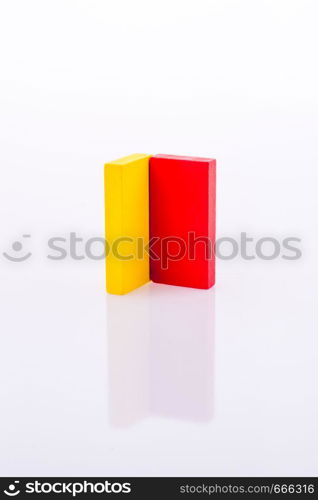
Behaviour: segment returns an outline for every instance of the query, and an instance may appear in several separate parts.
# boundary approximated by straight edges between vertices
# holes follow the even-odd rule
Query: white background
[[[0,27],[0,214],[1,220],[0,259],[1,327],[0,350],[0,475],[318,475],[318,423],[317,216],[318,7],[316,0],[162,0],[158,1],[104,0],[1,0]],[[208,292],[150,284],[124,297],[107,297],[104,291],[104,262],[88,260],[48,261],[46,240],[54,235],[68,237],[72,230],[84,239],[103,235],[103,163],[134,152],[180,154],[215,157],[218,163],[218,236],[238,237],[244,231],[254,238],[295,236],[301,238],[301,260],[247,261],[240,258],[217,262],[217,286]],[[2,252],[19,255],[31,251],[32,257],[21,264],[8,261]],[[20,253],[11,249],[15,240],[24,243]]]

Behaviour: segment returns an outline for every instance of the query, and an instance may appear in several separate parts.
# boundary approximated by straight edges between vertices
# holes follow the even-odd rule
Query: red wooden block
[[[151,245],[150,266],[150,278],[155,282],[197,288],[211,288],[215,282],[215,258],[214,254],[215,238],[216,163],[214,159],[183,157],[168,155],[157,155],[150,158],[150,241]]]

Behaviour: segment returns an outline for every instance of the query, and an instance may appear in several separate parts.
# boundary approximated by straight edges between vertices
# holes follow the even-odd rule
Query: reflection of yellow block
[[[140,286],[149,281],[149,258],[143,250],[149,241],[149,190],[148,183],[149,161],[150,155],[134,154],[109,163],[105,164],[105,217],[107,249],[106,264],[106,286],[107,292],[115,294],[124,294]]]

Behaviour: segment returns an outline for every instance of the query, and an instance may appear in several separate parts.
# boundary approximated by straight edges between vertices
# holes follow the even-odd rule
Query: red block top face
[[[155,155],[150,160],[150,235],[151,241],[158,238],[151,246],[152,252],[150,263],[150,275],[152,280],[156,282],[198,288],[209,288],[214,285],[215,273],[214,247],[215,237],[215,181],[216,161],[212,159],[173,156],[169,155]]]

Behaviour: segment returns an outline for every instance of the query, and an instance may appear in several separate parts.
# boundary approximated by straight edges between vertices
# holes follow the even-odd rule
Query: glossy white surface
[[[99,475],[103,476],[138,475],[318,475],[318,423],[317,214],[317,110],[316,27],[317,3],[309,1],[161,1],[155,10],[148,2],[58,1],[51,4],[34,0],[7,3],[0,19],[0,46],[4,48],[0,86],[0,206],[1,228],[0,269],[0,420],[0,475]],[[75,233],[83,239],[103,235],[103,162],[134,152],[184,154],[216,157],[218,161],[218,236],[237,238],[244,231],[254,238],[295,236],[301,238],[302,259],[291,262],[280,258],[272,261],[237,259],[217,262],[217,286],[209,292],[150,284],[122,298],[105,295],[103,261],[65,259],[61,261],[48,260],[47,238]],[[2,254],[21,255],[11,247],[14,241],[23,241],[23,252],[32,252],[31,258],[19,263],[11,262]]]

